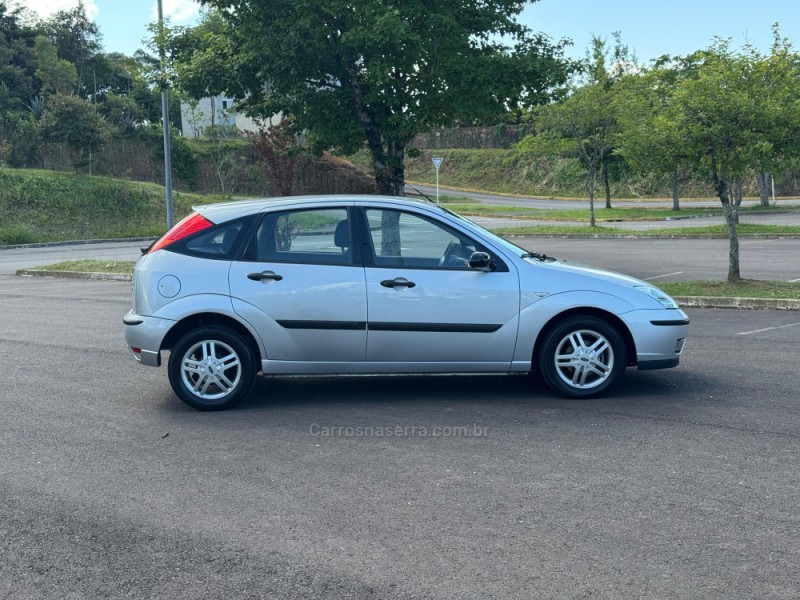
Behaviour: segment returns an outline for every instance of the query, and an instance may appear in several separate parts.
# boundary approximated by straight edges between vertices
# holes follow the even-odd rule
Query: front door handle
[[[384,280],[380,282],[381,285],[388,288],[403,287],[412,288],[416,286],[415,282],[410,281],[405,278],[401,277],[396,278],[391,280]]]
[[[256,281],[271,280],[275,281],[279,281],[283,279],[283,277],[277,274],[272,271],[264,271],[260,272],[247,274],[247,278]]]

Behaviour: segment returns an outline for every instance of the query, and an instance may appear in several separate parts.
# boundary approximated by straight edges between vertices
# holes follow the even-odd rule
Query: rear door
[[[230,289],[235,311],[251,323],[261,335],[269,360],[343,362],[363,361],[365,357],[367,311],[364,269],[353,249],[350,209],[346,206],[326,207],[265,214],[243,258],[233,262],[229,275]]]

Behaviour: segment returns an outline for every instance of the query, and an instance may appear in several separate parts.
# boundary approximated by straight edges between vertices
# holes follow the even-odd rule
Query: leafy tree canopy
[[[94,92],[92,69],[97,66],[98,57],[102,50],[102,36],[97,26],[88,16],[84,5],[82,1],[72,9],[58,11],[38,25],[42,31],[57,47],[59,59],[65,60],[75,65],[78,79],[75,92],[83,97],[87,97]]]
[[[76,96],[66,95],[54,95],[49,100],[43,116],[38,125],[43,140],[47,142],[64,143],[72,150],[76,170],[81,166],[86,152],[99,150],[108,140],[110,136],[110,129],[102,117],[89,102]]]
[[[10,9],[7,2],[0,0],[0,80],[7,88],[5,96],[9,105],[2,108],[21,109],[24,102],[29,99],[38,92],[37,83],[34,79],[36,60],[34,52],[34,40],[36,35],[34,31],[23,24],[23,13],[20,8]]]
[[[37,36],[35,43],[35,50],[37,66],[36,75],[42,82],[42,92],[47,93],[67,94],[74,91],[77,80],[77,73],[74,65],[67,60],[59,59],[57,55],[57,49],[51,40],[43,36]]]
[[[507,0],[432,2],[425,0],[347,0],[201,0],[204,4],[218,11],[225,35],[208,34],[202,39],[205,61],[194,61],[188,52],[178,52],[178,63],[191,68],[193,81],[221,82],[228,93],[244,100],[250,114],[265,117],[279,113],[290,115],[297,129],[306,131],[311,145],[318,150],[336,147],[350,152],[367,143],[381,192],[403,195],[405,147],[417,133],[441,125],[499,122],[520,106],[544,102],[565,82],[572,66],[562,58],[566,41],[554,43],[544,35],[532,32],[516,20],[525,3]],[[195,53],[198,46],[185,42]]]

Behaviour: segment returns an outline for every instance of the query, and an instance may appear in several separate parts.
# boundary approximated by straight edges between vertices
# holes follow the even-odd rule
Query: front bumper
[[[678,366],[688,333],[689,320],[686,314],[680,309],[657,309],[655,310],[636,310],[621,316],[628,326],[633,338],[636,349],[636,362],[639,370],[648,370],[672,368]]]
[[[143,365],[157,367],[161,366],[161,357],[160,350],[163,339],[174,324],[173,320],[137,315],[131,309],[123,318],[125,338],[128,347],[135,359]]]

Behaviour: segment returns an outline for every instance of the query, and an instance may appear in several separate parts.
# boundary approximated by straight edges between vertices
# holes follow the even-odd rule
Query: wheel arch
[[[637,356],[635,342],[629,329],[622,319],[610,312],[596,307],[575,307],[553,315],[540,330],[535,338],[531,360],[531,369],[535,370],[537,365],[542,346],[542,342],[553,328],[566,319],[571,317],[590,316],[603,320],[616,329],[624,341],[627,358],[627,366],[633,366],[637,364]]]
[[[200,327],[217,326],[230,329],[241,335],[243,340],[250,346],[259,366],[262,356],[260,347],[254,335],[247,327],[237,320],[227,315],[213,312],[204,312],[186,316],[175,324],[168,332],[162,341],[160,350],[172,349],[179,339],[192,330]]]

